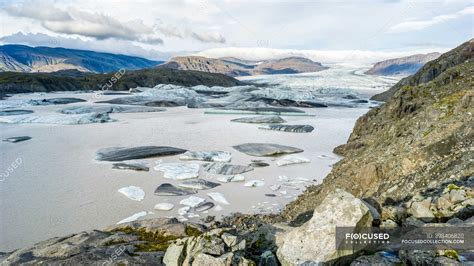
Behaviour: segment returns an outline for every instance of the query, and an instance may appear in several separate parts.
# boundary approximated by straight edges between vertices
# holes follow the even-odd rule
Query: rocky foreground
[[[8,264],[34,264],[41,263],[66,264],[238,265],[316,265],[317,263],[350,265],[458,265],[474,261],[472,252],[450,248],[423,251],[404,248],[386,248],[382,245],[368,250],[336,250],[336,227],[351,227],[353,233],[368,227],[386,229],[413,227],[417,228],[436,227],[444,228],[465,227],[468,237],[472,235],[474,207],[473,123],[474,41],[469,41],[424,67],[410,79],[402,81],[404,86],[398,84],[391,97],[384,105],[373,109],[359,119],[347,144],[336,148],[335,152],[346,157],[337,163],[321,185],[309,187],[297,200],[290,203],[280,215],[235,215],[216,222],[210,216],[200,224],[181,222],[175,219],[153,219],[120,224],[105,230],[95,230],[40,242],[33,246],[2,255],[1,262]],[[453,65],[451,58],[464,58]],[[246,152],[266,152],[259,149]]]

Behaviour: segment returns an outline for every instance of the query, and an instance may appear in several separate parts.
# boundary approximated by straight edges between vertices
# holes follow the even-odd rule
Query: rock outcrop
[[[322,71],[320,70],[328,69],[319,63],[306,58],[300,57],[291,57],[279,59],[259,61],[246,61],[235,58],[208,58],[200,56],[182,56],[172,58],[171,60],[159,66],[159,68],[168,68],[182,70],[193,70],[214,73],[219,73],[234,77],[241,76],[271,74],[289,74]]]
[[[326,177],[321,185],[309,187],[297,200],[287,206],[283,213],[284,217],[291,220],[299,218],[303,221],[311,217],[310,213],[322,200],[325,196],[336,188],[342,188],[358,197],[376,199],[379,203],[389,204],[396,203],[424,190],[428,187],[436,187],[444,183],[464,179],[474,175],[474,166],[472,162],[472,150],[474,135],[472,114],[474,110],[473,92],[474,82],[474,41],[469,41],[424,66],[417,74],[405,80],[405,84],[413,84],[394,90],[394,95],[382,106],[372,109],[358,120],[347,144],[341,146],[336,149],[338,153],[344,155],[344,159],[335,164],[330,174]],[[419,208],[420,203],[414,211],[420,215],[426,211]]]
[[[437,58],[442,54],[435,52],[434,53],[422,54],[418,54],[399,58],[391,59],[379,62],[373,65],[373,67],[365,72],[365,74],[375,75],[390,76],[394,76],[405,77],[413,74],[417,72],[424,64]]]

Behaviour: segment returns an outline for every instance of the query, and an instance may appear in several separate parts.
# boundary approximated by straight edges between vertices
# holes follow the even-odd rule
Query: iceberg
[[[135,186],[127,186],[129,187],[124,187],[119,189],[118,192],[122,193],[123,194],[127,197],[132,200],[139,201],[143,200],[145,196],[145,192],[140,188]]]
[[[304,157],[296,155],[286,155],[277,161],[276,164],[279,166],[283,166],[287,165],[305,163],[309,163],[310,161],[310,160]]]
[[[182,160],[198,160],[202,161],[221,162],[230,162],[231,158],[232,157],[230,152],[224,151],[188,151],[181,155],[179,159]]]
[[[260,180],[251,180],[247,182],[244,185],[244,186],[249,187],[261,187],[265,185],[265,182]]]
[[[154,206],[154,209],[164,211],[168,211],[174,208],[174,204],[168,203],[159,203]]]
[[[181,206],[182,205],[185,205],[191,207],[195,207],[199,205],[205,201],[205,199],[199,197],[193,196],[191,196],[187,198],[180,201]]]
[[[155,170],[163,172],[165,178],[179,180],[195,178],[199,176],[199,171],[200,167],[199,164],[193,163],[163,163],[159,162],[155,167]]]
[[[118,224],[126,223],[135,221],[144,216],[148,214],[147,213],[146,211],[141,211],[143,212],[139,212],[134,214],[133,215],[122,220],[117,223]]]
[[[116,121],[113,119],[111,119],[107,113],[87,113],[89,114],[65,115],[47,115],[43,116],[33,115],[26,115],[16,116],[0,117],[0,123],[18,124],[27,123],[53,124],[73,125],[95,123],[102,123]]]
[[[210,198],[218,203],[226,205],[229,205],[229,203],[226,199],[222,193],[216,192],[209,192],[211,193],[207,193],[207,194]]]

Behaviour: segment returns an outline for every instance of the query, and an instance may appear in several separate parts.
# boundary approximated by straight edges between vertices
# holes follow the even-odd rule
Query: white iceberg
[[[180,180],[195,178],[199,176],[199,171],[200,167],[199,164],[193,163],[161,163],[161,161],[160,160],[156,166],[155,165],[155,170],[163,172],[165,178]]]
[[[119,189],[118,191],[126,196],[130,199],[132,200],[139,201],[143,200],[145,196],[145,192],[140,188],[135,186],[127,186],[129,187],[124,187]]]
[[[117,224],[119,224],[131,222],[138,220],[139,218],[144,216],[148,214],[147,213],[146,211],[141,211],[143,212],[136,213],[131,216],[124,219],[118,222]]]
[[[219,182],[225,183],[232,182],[241,182],[245,181],[245,176],[238,174],[237,175],[227,176],[220,176],[216,178]]]
[[[203,161],[222,162],[230,162],[232,157],[230,152],[224,151],[188,151],[181,155],[179,159],[182,160],[199,160]]]
[[[182,205],[185,205],[191,207],[195,207],[199,205],[199,204],[204,202],[206,200],[204,199],[199,197],[193,196],[191,196],[187,198],[180,201],[181,206]]]
[[[181,217],[182,216],[189,212],[191,208],[190,206],[186,206],[178,209],[178,213]]]
[[[168,211],[174,208],[174,204],[168,203],[159,203],[155,205],[154,208],[155,209],[157,210]]]
[[[213,200],[218,203],[224,204],[225,205],[229,205],[229,203],[226,199],[222,193],[216,192],[211,192],[206,194]]]
[[[287,155],[278,160],[276,163],[278,166],[282,166],[294,164],[306,163],[310,162],[310,160],[304,157],[298,155],[290,154],[292,155]]]
[[[244,186],[249,187],[261,187],[265,185],[265,182],[260,180],[251,180],[247,182],[244,185]]]

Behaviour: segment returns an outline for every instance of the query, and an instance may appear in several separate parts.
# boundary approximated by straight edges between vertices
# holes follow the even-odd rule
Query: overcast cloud
[[[371,57],[384,57],[393,55],[446,50],[474,37],[474,8],[471,0],[444,0],[422,1],[399,0],[361,1],[321,1],[215,0],[158,0],[123,1],[105,0],[99,1],[93,0],[38,0],[18,1],[0,0],[0,42],[5,43],[20,43],[32,45],[57,46],[130,54],[156,59],[164,59],[178,51],[197,51],[204,55],[213,56],[241,54],[254,58],[275,57],[290,53],[309,53],[329,61],[347,57],[340,54],[352,55],[353,60],[365,60]]]

